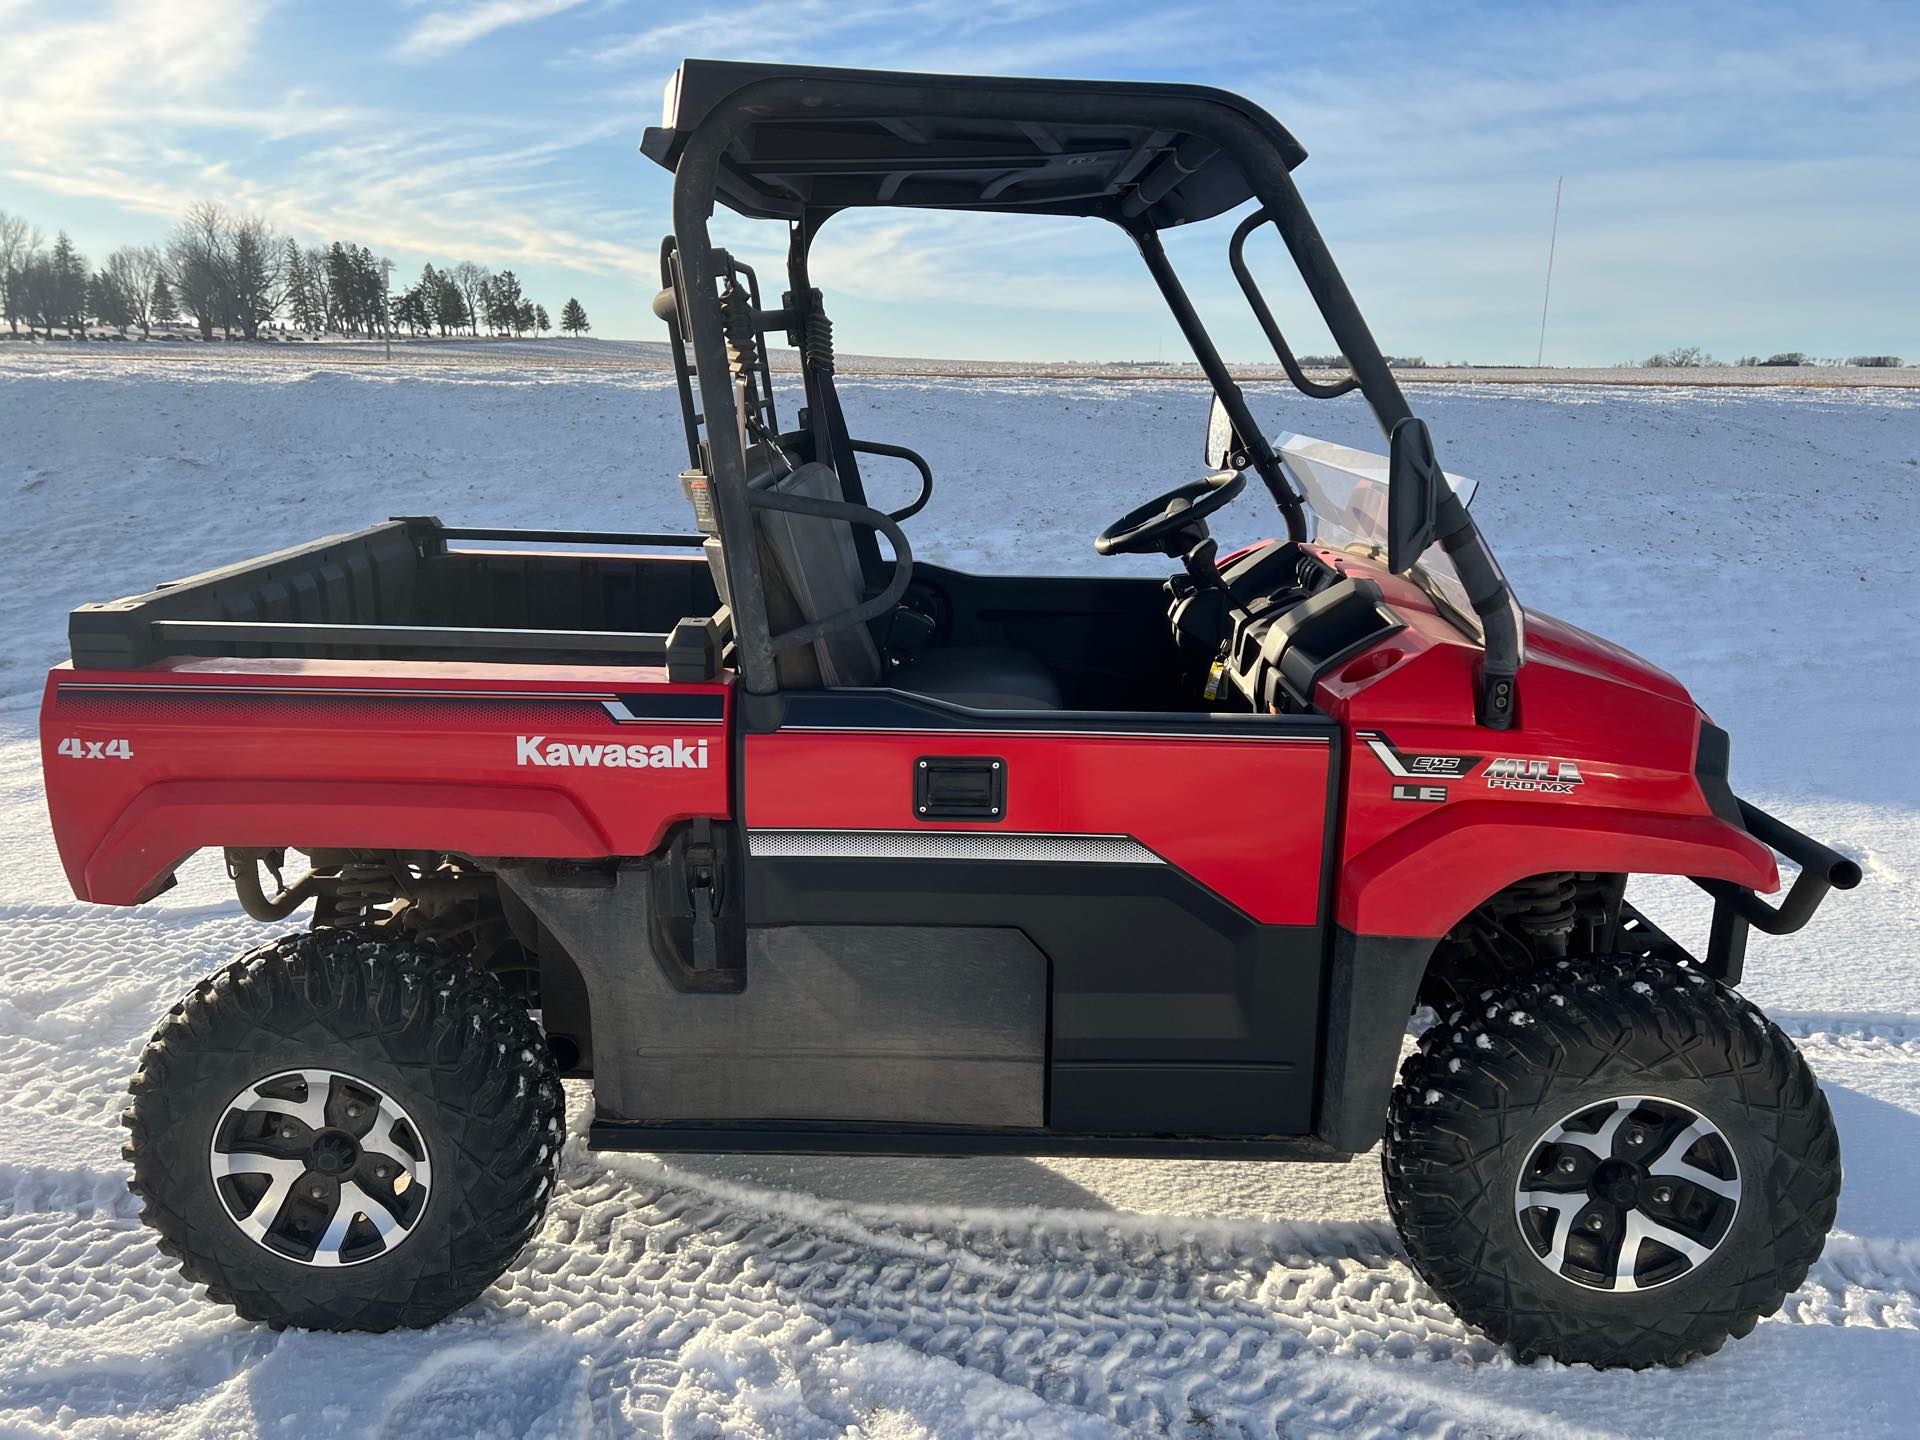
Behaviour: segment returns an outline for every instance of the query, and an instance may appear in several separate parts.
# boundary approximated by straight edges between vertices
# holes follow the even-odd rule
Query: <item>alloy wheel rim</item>
[[[1548,1128],[1534,1144],[1515,1184],[1514,1208],[1521,1235],[1536,1260],[1560,1278],[1589,1289],[1617,1292],[1645,1291],[1681,1278],[1708,1261],[1730,1232],[1740,1204],[1741,1182],[1734,1150],[1714,1123],[1686,1105],[1655,1097],[1623,1096],[1584,1105]]]
[[[323,1269],[358,1264],[389,1254],[414,1232],[431,1196],[432,1168],[422,1132],[396,1100],[366,1080],[334,1069],[281,1071],[248,1085],[229,1102],[215,1127],[208,1155],[214,1189],[235,1226],[256,1244],[282,1258]]]

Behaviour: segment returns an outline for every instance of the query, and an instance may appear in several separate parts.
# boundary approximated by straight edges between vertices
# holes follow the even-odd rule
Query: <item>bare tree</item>
[[[41,234],[23,218],[0,209],[0,308],[14,335],[18,334],[19,319],[27,313],[25,273],[41,245]]]
[[[471,334],[477,335],[477,325],[485,317],[486,299],[491,277],[487,268],[470,261],[462,261],[453,265],[448,273],[461,294],[467,309]]]
[[[316,334],[332,328],[335,323],[335,298],[332,293],[328,268],[328,249],[322,245],[307,248],[304,256],[309,297],[309,326]]]
[[[173,291],[180,307],[195,318],[203,340],[212,340],[215,324],[222,325],[230,339],[234,313],[232,273],[233,265],[230,222],[224,210],[213,202],[198,202],[191,206],[169,242],[168,251]]]
[[[158,260],[148,263],[152,252],[138,247],[122,247],[109,255],[97,278],[99,296],[113,316],[96,310],[97,317],[105,323],[113,323],[124,336],[128,324],[137,324],[145,335],[149,330],[152,295],[152,276]]]
[[[109,260],[110,267],[116,257],[125,256],[131,288],[133,320],[141,330],[144,339],[150,335],[157,283],[162,281],[164,266],[160,251],[154,246],[135,246],[118,251]]]

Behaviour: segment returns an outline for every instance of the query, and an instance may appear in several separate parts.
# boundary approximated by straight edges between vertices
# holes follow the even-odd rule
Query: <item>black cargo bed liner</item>
[[[700,536],[449,527],[432,517],[401,517],[355,532],[333,536],[159,586],[144,594],[79,607],[70,614],[72,663],[83,669],[136,669],[168,656],[501,659],[529,663],[660,664],[665,658],[669,631],[682,617],[710,614],[718,603],[703,557],[611,552],[642,547],[697,548]],[[487,540],[521,544],[593,546],[592,552],[453,549],[448,542]]]

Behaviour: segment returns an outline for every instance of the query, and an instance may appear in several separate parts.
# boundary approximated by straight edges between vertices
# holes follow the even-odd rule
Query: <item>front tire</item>
[[[512,1262],[540,1222],[555,1177],[563,1133],[563,1096],[543,1039],[523,1007],[473,965],[406,937],[324,930],[287,937],[256,950],[196,986],[172,1011],[148,1044],[130,1086],[128,1158],[145,1220],[188,1277],[247,1319],[311,1329],[376,1331],[429,1325],[477,1298]]]
[[[1749,1002],[1702,974],[1656,962],[1603,957],[1564,962],[1490,990],[1424,1033],[1393,1094],[1383,1164],[1389,1207],[1415,1268],[1462,1316],[1523,1356],[1633,1368],[1682,1362],[1746,1334],[1802,1283],[1833,1222],[1841,1178],[1838,1139],[1825,1098],[1794,1045]]]

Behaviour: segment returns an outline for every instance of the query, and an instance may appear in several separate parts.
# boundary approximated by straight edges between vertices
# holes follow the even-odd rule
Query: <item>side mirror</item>
[[[1208,470],[1244,469],[1247,463],[1247,450],[1218,394],[1213,395],[1208,417],[1208,423],[1203,461]]]
[[[1416,416],[1397,421],[1390,435],[1388,515],[1388,566],[1396,575],[1410,569],[1435,539],[1440,487],[1448,483],[1437,461],[1428,426]]]

